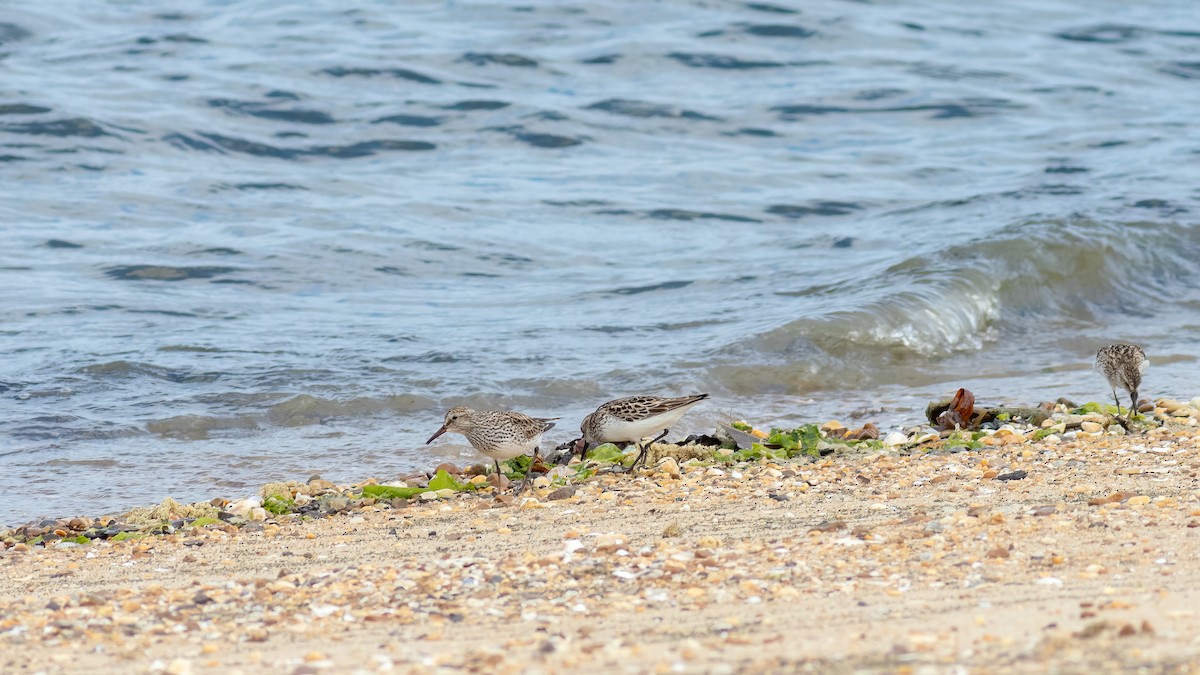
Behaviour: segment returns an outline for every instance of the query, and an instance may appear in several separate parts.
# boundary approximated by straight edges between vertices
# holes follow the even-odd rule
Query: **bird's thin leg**
[[[635,446],[639,451],[637,456],[629,468],[625,470],[625,473],[630,473],[634,471],[639,463],[647,452],[647,448],[638,442],[635,442]]]
[[[532,473],[533,463],[532,461],[525,473],[524,477],[515,490],[514,495],[519,495],[527,488],[530,481],[530,476]],[[537,456],[535,447],[534,462],[536,462]]]
[[[669,429],[664,429],[662,433],[647,443],[639,446],[640,451],[634,462],[627,471],[632,472],[637,467],[639,463],[647,459],[648,451],[652,445],[665,437],[668,433]]]
[[[1136,414],[1137,410],[1137,405],[1138,393],[1135,388],[1131,393],[1131,397],[1132,403],[1129,412],[1129,417],[1132,418]]]
[[[499,460],[494,458],[495,470],[496,475],[501,475],[501,473],[498,461]]]
[[[1118,417],[1119,416],[1120,410],[1119,411],[1120,406],[1120,402],[1114,387],[1113,391],[1114,399],[1117,409],[1116,413]]]

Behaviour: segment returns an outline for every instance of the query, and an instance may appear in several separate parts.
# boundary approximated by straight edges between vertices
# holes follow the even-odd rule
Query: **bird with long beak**
[[[634,443],[640,452],[628,471],[633,471],[636,466],[646,458],[649,447],[666,436],[670,427],[676,422],[692,407],[707,398],[709,394],[698,394],[683,397],[667,398],[652,396],[637,396],[613,400],[602,405],[594,412],[585,417],[581,424],[581,438],[576,441],[573,451],[582,456],[592,444],[612,443]],[[659,434],[648,443],[642,444],[643,439],[655,433]]]
[[[431,443],[444,433],[450,432],[462,434],[476,450],[494,461],[496,473],[500,473],[499,461],[511,459],[532,451],[536,459],[541,438],[544,432],[554,427],[556,418],[534,418],[518,412],[489,410],[477,411],[459,405],[446,412],[442,426],[425,442]],[[528,471],[517,492],[522,491],[529,482]]]

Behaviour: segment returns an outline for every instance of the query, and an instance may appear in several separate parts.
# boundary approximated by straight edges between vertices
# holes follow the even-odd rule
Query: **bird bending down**
[[[693,406],[707,398],[709,394],[698,394],[683,397],[667,398],[652,396],[636,396],[614,400],[603,404],[594,412],[585,417],[581,424],[581,438],[576,441],[574,450],[582,456],[591,444],[633,442],[640,452],[628,471],[633,471],[646,457],[649,447],[666,436],[670,427],[676,422]],[[656,437],[648,443],[642,444],[641,439],[657,433]]]
[[[427,445],[446,432],[458,433],[464,436],[477,451],[494,461],[496,473],[500,473],[499,461],[511,459],[532,451],[536,459],[542,434],[554,427],[556,418],[534,418],[518,412],[489,410],[477,411],[460,406],[450,409],[445,415],[443,424],[427,441]],[[521,492],[529,483],[529,471],[516,492]]]
[[[1116,392],[1118,388],[1127,391],[1131,397],[1131,402],[1129,418],[1136,412],[1139,388],[1142,380],[1142,375],[1149,365],[1149,361],[1141,347],[1130,344],[1111,344],[1103,347],[1098,351],[1094,367],[1096,371],[1104,376],[1112,389],[1119,413],[1120,402]]]

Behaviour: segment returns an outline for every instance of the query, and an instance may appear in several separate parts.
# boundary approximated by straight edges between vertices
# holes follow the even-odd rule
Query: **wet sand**
[[[318,520],[277,517],[253,532],[222,524],[122,542],[98,541],[82,546],[9,546],[0,556],[0,672],[706,672],[954,672],[1100,672],[1144,668],[1151,672],[1200,672],[1200,428],[1180,422],[1140,435],[1015,442],[967,452],[884,451],[725,466],[670,466],[633,476],[601,474],[578,486],[573,496],[552,500],[547,486],[507,503],[483,492],[397,507],[367,503]]]

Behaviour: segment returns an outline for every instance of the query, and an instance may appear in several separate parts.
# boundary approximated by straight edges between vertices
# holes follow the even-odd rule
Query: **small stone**
[[[1089,421],[1085,421],[1081,423],[1080,427],[1083,432],[1090,433],[1099,433],[1103,430],[1103,426],[1097,422]]]
[[[170,662],[165,671],[169,675],[190,675],[192,672],[192,665],[190,661],[186,659],[175,659]]]
[[[492,486],[498,490],[505,490],[509,488],[512,482],[504,475],[499,473],[494,473],[487,476],[487,480]]]
[[[576,494],[577,487],[572,485],[573,486],[566,486],[555,490],[545,497],[549,501],[553,501],[565,499],[572,497]]]
[[[1126,503],[1131,506],[1136,506],[1148,504],[1151,500],[1149,496],[1143,495],[1140,495],[1129,498]]]
[[[310,663],[313,662],[326,660],[327,656],[323,653],[318,651],[311,651],[306,653],[304,657],[305,661]]]
[[[986,553],[985,557],[991,559],[1006,559],[1010,557],[1010,553],[1007,548],[1001,547],[996,547]]]
[[[1131,624],[1126,624],[1118,631],[1118,636],[1123,637],[1128,637],[1136,634],[1137,632],[1136,628]]]
[[[1038,516],[1045,516],[1052,515],[1058,512],[1056,506],[1052,505],[1045,505],[1034,508],[1031,515]]]
[[[1174,399],[1165,399],[1159,399],[1156,403],[1157,407],[1163,408],[1166,413],[1171,413],[1185,405]]]
[[[443,463],[438,465],[434,471],[435,474],[440,471],[444,471],[451,475],[456,475],[460,474],[460,470],[454,464],[450,463]]]
[[[628,546],[629,539],[624,535],[613,533],[606,533],[600,535],[596,538],[595,547],[597,551],[613,551]]]
[[[548,477],[544,476],[539,476],[533,480],[533,486],[536,488],[542,488],[549,487],[552,481]]]
[[[897,431],[893,431],[886,436],[883,441],[883,445],[886,447],[895,447],[906,444],[908,440],[906,435]]]
[[[437,491],[427,491],[425,492],[419,493],[418,497],[420,501],[425,502],[433,501],[438,499],[439,495]]]
[[[1019,470],[999,475],[996,476],[996,480],[1003,481],[1008,481],[1021,480],[1027,477],[1028,473],[1024,470]]]
[[[672,478],[681,478],[681,470],[677,460],[673,457],[666,457],[658,464],[658,470]]]

